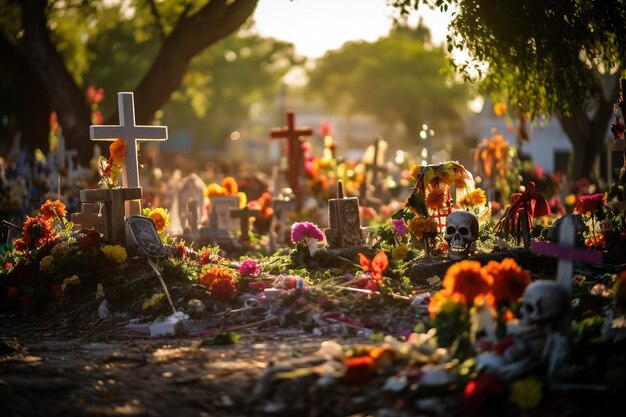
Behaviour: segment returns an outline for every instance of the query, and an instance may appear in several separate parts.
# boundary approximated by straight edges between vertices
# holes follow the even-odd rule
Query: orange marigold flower
[[[58,216],[59,218],[63,218],[67,216],[67,212],[66,207],[61,201],[57,200],[53,201],[52,200],[48,200],[41,206],[41,210],[40,214],[47,220],[53,220]]]
[[[22,231],[21,242],[16,241],[15,246],[18,250],[24,250],[29,249],[31,250],[38,249],[47,243],[53,241],[58,235],[52,226],[51,222],[47,220],[42,216],[31,217],[27,216],[27,218],[23,225]]]
[[[522,296],[525,289],[531,281],[530,272],[522,268],[511,258],[505,258],[502,262],[490,261],[484,269],[493,279],[493,286],[492,290],[495,300],[498,305],[504,304],[509,305],[518,301]]]
[[[114,163],[120,162],[124,160],[126,156],[126,147],[124,139],[119,138],[111,144],[109,148],[111,160],[115,161]]]
[[[407,222],[407,226],[412,235],[417,239],[421,239],[426,236],[436,234],[438,233],[437,224],[436,220],[431,217],[423,218],[415,217]]]
[[[236,289],[233,282],[234,276],[232,270],[220,265],[211,265],[199,276],[199,280],[202,285],[206,286],[213,297],[221,301],[227,302],[232,301],[236,293]]]
[[[428,193],[426,197],[426,203],[431,209],[435,210],[443,208],[446,201],[446,193],[444,189],[440,186],[436,186],[431,189]]]
[[[166,209],[158,207],[153,209],[149,212],[148,216],[155,224],[158,233],[161,233],[165,231],[169,224],[169,214]]]
[[[591,235],[585,239],[585,246],[590,248],[594,247],[601,248],[605,248],[606,246],[606,242],[603,234],[600,233],[595,235]]]
[[[450,311],[458,304],[465,303],[465,300],[461,294],[457,293],[452,293],[445,289],[435,293],[431,298],[428,307],[428,311],[431,319],[433,319],[442,312]]]
[[[237,183],[233,177],[225,177],[221,182],[221,186],[225,195],[233,195],[237,194],[238,190],[238,186]]]
[[[478,261],[463,260],[452,265],[447,271],[443,283],[444,288],[453,293],[461,294],[464,298],[468,307],[472,306],[476,297],[483,294],[487,294],[490,291],[493,280],[492,276],[488,274]]]

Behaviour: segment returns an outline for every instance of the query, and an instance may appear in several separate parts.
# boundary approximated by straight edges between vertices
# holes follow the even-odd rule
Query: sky
[[[293,43],[298,54],[313,58],[321,57],[326,51],[340,48],[346,41],[355,40],[373,41],[387,34],[392,24],[392,16],[395,10],[384,0],[259,0],[254,17],[259,34]],[[431,28],[433,43],[438,44],[444,41],[450,16],[445,16],[438,11],[432,11],[422,6],[418,15],[423,17],[425,25]],[[409,19],[417,22],[418,14]]]

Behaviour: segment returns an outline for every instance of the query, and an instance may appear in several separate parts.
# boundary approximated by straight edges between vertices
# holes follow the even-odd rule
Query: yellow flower
[[[169,224],[169,213],[164,208],[158,207],[153,209],[149,212],[148,216],[154,223],[156,227],[157,233],[161,233],[165,231]]]
[[[570,194],[566,196],[565,201],[566,204],[572,206],[570,205],[575,205],[577,201],[577,198],[575,194]]]
[[[406,244],[402,244],[402,245],[395,247],[391,252],[393,261],[394,260],[404,260],[406,257],[408,253],[408,248]]]
[[[413,165],[410,169],[410,177],[416,180],[422,168],[422,166],[420,165]]]
[[[212,183],[207,187],[206,194],[209,198],[214,196],[218,196],[225,195],[225,193],[223,189],[220,185],[215,183]]]
[[[123,263],[127,257],[127,253],[125,248],[119,245],[106,245],[102,247],[102,251],[107,259],[114,262],[119,263]]]
[[[485,204],[487,200],[485,193],[482,189],[478,188],[466,194],[459,200],[458,204],[463,207],[481,206]]]
[[[39,266],[42,271],[49,273],[54,273],[55,266],[54,264],[54,260],[52,255],[48,255],[48,256],[43,257],[40,262]]]
[[[526,410],[537,407],[542,398],[542,392],[543,386],[541,381],[537,377],[531,376],[525,379],[517,381],[512,387],[510,397],[510,401],[522,409]]]

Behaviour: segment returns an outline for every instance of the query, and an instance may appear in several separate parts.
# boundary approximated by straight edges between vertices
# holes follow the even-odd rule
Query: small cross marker
[[[135,124],[134,96],[132,92],[119,92],[118,97],[119,119],[119,125],[94,125],[90,126],[90,137],[92,141],[114,141],[119,138],[124,139],[127,149],[122,184],[124,188],[133,188],[140,187],[137,150],[137,143],[145,141],[164,141],[168,139],[167,127],[163,126],[143,126]]]
[[[247,207],[240,209],[230,209],[230,218],[240,218],[241,238],[244,242],[249,240],[249,218],[258,216],[260,214],[260,210],[256,209],[250,209]]]
[[[602,263],[603,256],[602,252],[588,250],[575,247],[576,228],[571,216],[567,216],[561,224],[559,232],[559,244],[552,243],[533,241],[531,245],[531,252],[536,253],[545,254],[558,256],[557,281],[572,294],[573,261],[592,263]]]

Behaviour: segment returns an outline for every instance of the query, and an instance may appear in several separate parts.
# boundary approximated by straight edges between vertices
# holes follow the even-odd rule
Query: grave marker
[[[134,96],[132,92],[118,92],[119,125],[94,125],[90,126],[90,137],[92,141],[114,141],[119,138],[124,139],[127,149],[122,181],[123,187],[128,188],[133,188],[140,187],[137,147],[140,142],[149,141],[164,141],[168,139],[168,132],[166,126],[143,126],[135,124]]]
[[[300,137],[313,135],[313,129],[306,127],[296,128],[295,123],[295,116],[293,112],[285,112],[285,126],[282,128],[274,128],[270,130],[270,139],[287,139],[287,156],[289,167],[289,184],[296,198],[296,202],[298,210],[302,208],[302,195],[299,182],[300,178],[300,170],[302,165],[301,142]]]
[[[94,204],[90,203],[83,202],[81,205],[81,213],[71,213],[71,220],[73,224],[74,222],[75,228],[80,225],[80,228],[84,228],[89,229],[93,228],[99,231],[104,228],[104,220],[102,214],[101,214],[94,210]]]
[[[96,203],[94,202],[104,203],[103,219],[102,230],[97,230],[105,235],[105,240],[124,244],[126,240],[125,205],[125,201],[132,200],[139,200],[141,197],[141,188],[122,188],[120,189],[108,189],[104,190],[96,189],[80,190],[80,199],[82,203]]]
[[[257,209],[249,209],[247,206],[241,209],[230,209],[230,218],[239,218],[240,220],[241,240],[245,241],[249,241],[249,217],[257,217],[261,211]]]

